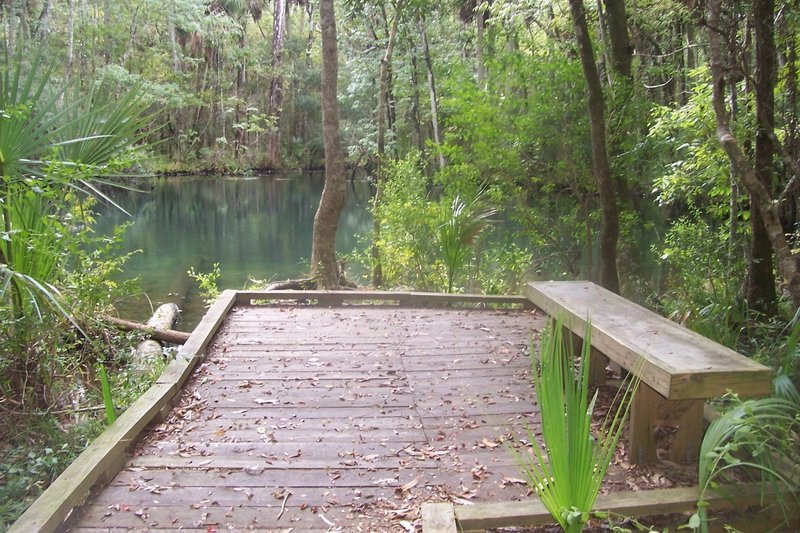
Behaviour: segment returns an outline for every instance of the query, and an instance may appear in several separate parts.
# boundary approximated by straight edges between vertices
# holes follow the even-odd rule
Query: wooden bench
[[[678,426],[671,449],[671,459],[676,462],[696,461],[703,433],[704,400],[721,396],[730,391],[746,396],[768,395],[771,391],[772,373],[771,369],[590,282],[536,282],[527,284],[526,296],[536,306],[552,316],[561,318],[566,328],[583,338],[588,317],[592,327],[591,335],[593,376],[602,376],[609,359],[631,372],[640,358],[642,362],[637,368],[641,382],[632,404],[630,417],[629,460],[635,463],[650,463],[657,460],[655,430],[660,425]]]

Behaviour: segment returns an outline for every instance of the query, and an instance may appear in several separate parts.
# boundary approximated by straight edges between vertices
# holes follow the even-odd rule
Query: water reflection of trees
[[[249,179],[159,179],[152,193],[136,193],[129,191],[116,191],[113,198],[132,213],[135,224],[128,230],[124,245],[126,250],[142,249],[142,253],[134,257],[129,264],[129,273],[141,276],[145,289],[159,287],[167,292],[180,290],[174,286],[177,277],[185,278],[185,273],[189,266],[201,271],[210,270],[214,262],[220,262],[223,273],[222,284],[240,288],[249,276],[264,278],[295,276],[308,268],[302,261],[310,255],[313,219],[323,184],[322,174],[306,174],[284,179],[269,178]],[[340,250],[348,252],[358,245],[356,235],[367,233],[372,220],[365,208],[357,206],[351,191],[347,210],[342,219],[337,242]],[[111,226],[125,222],[126,217],[121,213],[104,208],[98,222],[98,231],[110,232]],[[366,183],[357,183],[356,188],[360,198],[368,194]]]

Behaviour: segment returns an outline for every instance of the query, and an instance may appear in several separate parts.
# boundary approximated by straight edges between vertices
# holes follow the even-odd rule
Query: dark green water
[[[131,319],[146,320],[152,307],[165,302],[176,302],[182,310],[182,329],[189,331],[206,311],[196,283],[186,272],[192,267],[198,272],[211,272],[214,263],[219,263],[222,274],[218,285],[223,288],[243,288],[249,279],[276,280],[298,277],[308,272],[313,220],[322,190],[324,177],[321,172],[253,178],[159,178],[152,181],[152,191],[144,193],[122,190],[114,190],[110,196],[131,214],[132,218],[113,208],[102,207],[97,220],[97,231],[109,235],[115,225],[133,222],[124,237],[123,252],[142,250],[128,261],[125,276],[138,278],[143,294],[117,304],[121,315]],[[348,197],[337,235],[337,250],[346,254],[360,245],[356,236],[371,232],[372,218],[366,207],[369,196],[368,183],[359,181],[348,185]]]

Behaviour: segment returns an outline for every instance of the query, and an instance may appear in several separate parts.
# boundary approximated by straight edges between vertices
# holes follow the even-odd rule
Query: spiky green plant
[[[30,61],[24,59],[22,46],[15,58],[0,55],[0,192],[0,278],[0,305],[11,305],[13,317],[19,318],[32,310],[39,312],[39,302],[45,302],[63,313],[53,284],[61,266],[52,246],[58,231],[48,224],[48,219],[57,216],[61,204],[53,199],[65,188],[76,188],[91,194],[102,195],[92,182],[112,173],[109,164],[147,133],[144,127],[151,118],[143,113],[145,106],[137,87],[115,99],[98,90],[83,92],[74,87],[68,91],[52,82],[50,66],[44,63],[40,52],[34,52]]]
[[[110,381],[104,366],[101,362],[98,366],[99,375],[101,383],[101,389],[105,410],[106,420],[109,425],[115,422],[117,417],[113,402]]]
[[[466,264],[469,254],[476,242],[479,235],[489,225],[489,218],[495,214],[498,210],[482,206],[483,198],[480,194],[469,204],[465,203],[458,195],[453,199],[450,216],[440,227],[440,244],[445,265],[447,269],[447,276],[448,292],[452,292],[456,273],[460,269]]]
[[[733,395],[734,405],[711,423],[702,442],[699,460],[699,482],[700,494],[697,511],[690,521],[690,525],[699,529],[704,533],[708,531],[708,520],[705,497],[709,490],[721,488],[720,481],[729,481],[735,486],[744,477],[760,482],[764,489],[770,489],[770,494],[786,517],[790,508],[800,506],[800,405],[788,399],[773,397],[743,400]],[[761,498],[767,500],[765,493]]]
[[[517,453],[521,470],[531,487],[561,527],[568,533],[580,532],[589,518],[603,479],[614,454],[632,398],[638,386],[638,379],[634,377],[627,385],[620,388],[615,399],[616,409],[609,409],[596,437],[591,432],[592,414],[598,393],[589,398],[589,358],[591,347],[591,325],[587,323],[577,375],[574,369],[574,360],[571,339],[567,337],[561,321],[551,321],[542,339],[539,370],[534,367],[534,384],[542,421],[543,448],[530,430],[533,456]]]

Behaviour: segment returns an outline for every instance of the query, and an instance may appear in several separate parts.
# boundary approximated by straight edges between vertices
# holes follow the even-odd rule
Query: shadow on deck
[[[294,304],[234,307],[221,315],[222,323],[166,418],[150,428],[120,472],[105,487],[97,489],[83,507],[74,512],[65,529],[75,531],[116,528],[213,531],[251,529],[286,531],[418,531],[420,505],[426,500],[493,501],[520,499],[528,495],[507,448],[527,442],[527,425],[537,427],[538,417],[530,376],[529,342],[544,326],[543,314],[523,309],[477,309],[472,302],[469,308],[422,308],[379,305],[307,306]]]

